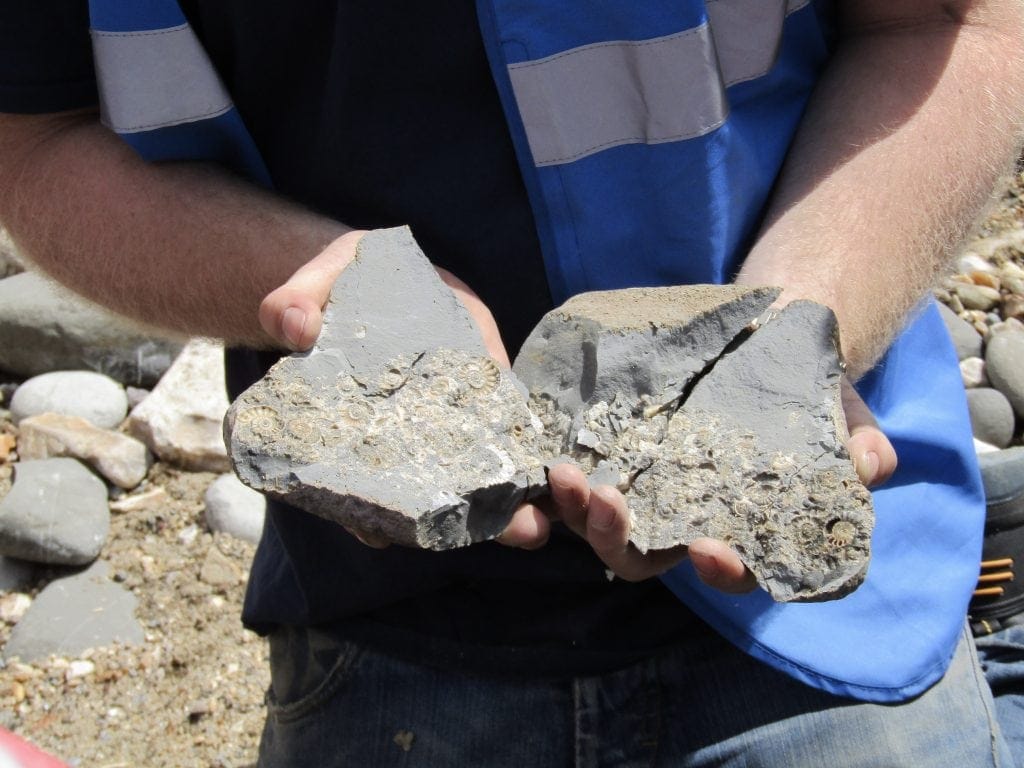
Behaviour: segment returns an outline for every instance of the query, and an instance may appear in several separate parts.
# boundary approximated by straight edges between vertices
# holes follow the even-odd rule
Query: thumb
[[[322,312],[334,283],[342,271],[354,258],[357,244],[366,231],[350,231],[332,241],[323,251],[301,267],[282,285],[269,293],[262,301],[258,315],[263,330],[277,343],[294,351],[303,351],[311,347],[320,333],[322,322]]]

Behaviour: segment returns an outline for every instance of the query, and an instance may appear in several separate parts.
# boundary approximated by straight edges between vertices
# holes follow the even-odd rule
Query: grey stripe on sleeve
[[[726,86],[760,77],[770,70],[776,59],[783,26],[788,10],[785,0],[709,0],[706,5],[709,21],[717,52],[721,75]]]
[[[228,111],[232,106],[230,96],[217,76],[204,50],[190,27],[182,25],[172,28],[134,32],[116,32],[92,31],[94,57],[100,93],[101,111],[104,124],[120,133],[138,132],[215,117]]]
[[[567,163],[615,146],[637,143],[655,144],[687,139],[706,134],[723,124],[729,113],[724,88],[766,74],[775,62],[786,16],[803,8],[810,0],[707,0],[709,23],[672,35],[639,41],[614,41],[591,44],[540,59],[509,65],[510,79],[536,166]]]
[[[636,143],[664,143],[709,133],[726,119],[727,109],[717,67],[713,42],[707,24],[675,34],[643,41],[612,41],[579,47],[553,56],[508,66],[513,88],[536,166],[566,163],[617,145]]]

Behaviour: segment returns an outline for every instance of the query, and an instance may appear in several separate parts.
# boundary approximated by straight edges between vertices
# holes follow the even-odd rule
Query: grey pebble
[[[1006,397],[996,389],[985,387],[980,387],[967,390],[966,395],[974,437],[1002,449],[1009,444],[1013,437],[1015,422],[1013,409]]]
[[[1024,333],[1009,330],[993,334],[988,342],[985,357],[987,374],[992,385],[1006,396],[1018,418],[1024,418]]]
[[[5,659],[19,658],[26,663],[51,655],[76,656],[88,649],[115,643],[142,644],[144,637],[142,628],[134,613],[137,602],[134,594],[108,579],[109,564],[98,560],[87,569],[70,576],[54,580],[39,593],[29,610],[13,629],[3,652]]]
[[[970,324],[963,320],[950,308],[940,303],[938,308],[952,340],[959,360],[963,360],[972,357],[979,357],[982,353],[982,337]]]
[[[221,476],[212,483],[204,495],[205,507],[205,517],[207,524],[212,531],[227,533],[237,538],[255,543],[259,541],[263,526],[266,506],[266,499],[262,494],[246,486],[233,474],[228,473]]]
[[[110,519],[106,485],[77,460],[69,458],[52,458],[42,460],[17,462],[14,471],[14,481],[10,490],[0,503],[0,554],[40,563],[70,565],[81,565],[95,560],[109,533]]]

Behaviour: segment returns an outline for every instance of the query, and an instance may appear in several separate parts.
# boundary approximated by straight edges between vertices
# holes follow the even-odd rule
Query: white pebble
[[[84,677],[91,674],[95,671],[95,665],[92,661],[79,659],[70,662],[65,673],[65,679],[69,681],[75,679]]]
[[[979,357],[969,357],[959,362],[964,388],[974,388],[988,385],[988,381],[985,369],[985,363],[983,359]]]
[[[30,596],[26,594],[18,592],[13,592],[3,595],[0,599],[0,620],[10,624],[15,624],[22,618],[32,604],[32,600]]]

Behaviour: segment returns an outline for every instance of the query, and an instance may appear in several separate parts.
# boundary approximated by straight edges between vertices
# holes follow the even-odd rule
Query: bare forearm
[[[60,116],[0,116],[0,219],[28,256],[41,268],[80,293],[122,313],[181,332],[261,345],[271,343],[256,319],[261,299],[348,229],[342,224],[312,213],[238,179],[220,169],[196,163],[147,164],[90,115]]]
[[[832,306],[839,319],[845,353],[852,375],[861,375],[877,360],[987,200],[999,176],[1006,172],[1019,147],[1020,120],[1024,113],[1024,17],[1019,2],[976,3],[965,19],[933,18],[899,20],[852,18],[835,58],[815,94],[783,172],[761,234],[738,278],[741,282],[785,285],[784,299],[811,298]],[[872,15],[864,3],[852,13]]]

